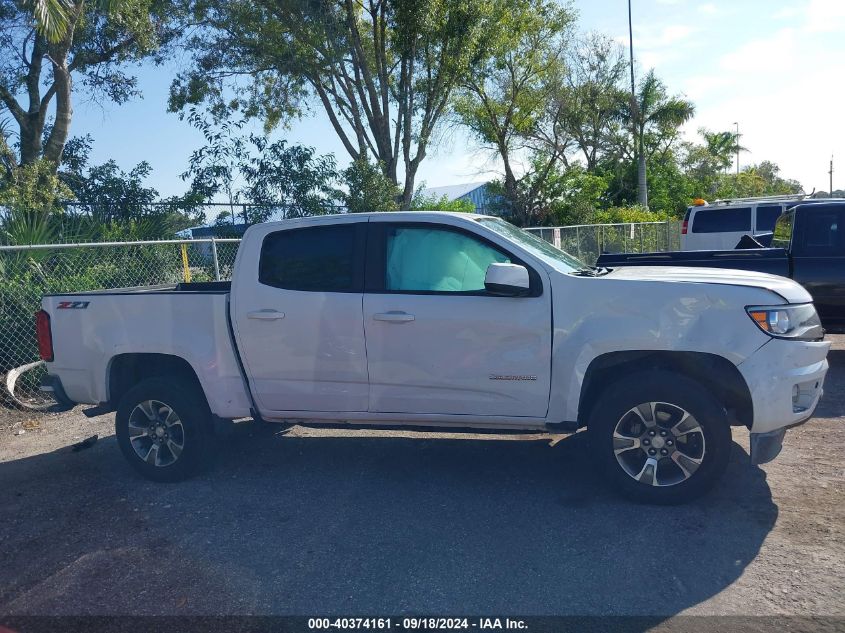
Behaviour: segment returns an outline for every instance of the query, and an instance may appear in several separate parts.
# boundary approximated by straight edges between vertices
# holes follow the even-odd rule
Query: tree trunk
[[[44,150],[44,158],[53,164],[55,173],[61,160],[62,154],[69,135],[72,116],[71,77],[64,62],[60,65],[54,65],[54,81],[56,88],[56,113],[54,125]]]
[[[648,208],[648,195],[647,172],[645,154],[643,148],[642,142],[640,139],[640,148],[638,154],[638,167],[637,172],[638,176],[637,180],[638,184],[638,204],[643,207]]]
[[[38,126],[28,115],[26,122],[21,124],[19,128],[20,156],[20,166],[32,164],[40,157],[42,148],[42,136],[43,126]]]

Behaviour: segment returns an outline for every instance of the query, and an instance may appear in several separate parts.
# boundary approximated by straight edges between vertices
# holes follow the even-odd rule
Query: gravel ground
[[[748,464],[748,432],[735,428],[732,460],[725,479],[709,496],[687,506],[665,508],[634,505],[612,495],[592,472],[581,433],[570,437],[518,436],[508,439],[477,435],[318,431],[294,427],[287,433],[246,424],[221,443],[214,469],[197,479],[169,486],[140,480],[125,464],[114,441],[112,415],[86,420],[79,410],[41,417],[0,410],[0,614],[99,614],[172,615],[253,614],[342,615],[471,613],[501,615],[630,614],[666,617],[681,614],[845,616],[845,336],[834,337],[830,372],[816,420],[789,433],[780,458],[760,468]],[[96,433],[101,439],[91,448],[73,453],[70,445]]]

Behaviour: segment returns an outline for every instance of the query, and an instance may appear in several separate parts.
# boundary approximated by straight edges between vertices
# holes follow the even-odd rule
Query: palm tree
[[[749,150],[739,144],[739,137],[736,133],[728,131],[722,132],[712,132],[702,127],[699,132],[703,139],[707,152],[714,157],[719,165],[723,170],[727,170],[732,164],[734,158],[738,152]]]
[[[679,128],[693,117],[695,109],[692,103],[678,96],[669,96],[665,86],[656,76],[652,68],[641,81],[631,106],[631,111],[627,115],[633,123],[632,127],[635,131],[635,154],[638,164],[638,203],[643,206],[648,206],[647,187],[646,158],[660,147],[660,143],[671,143],[677,136]]]
[[[80,0],[76,2],[72,0],[26,0],[25,4],[29,5],[32,10],[37,29],[50,43],[58,43],[65,39],[72,28],[83,7],[85,0]],[[122,5],[126,4],[126,0],[95,0],[96,5],[110,14]]]

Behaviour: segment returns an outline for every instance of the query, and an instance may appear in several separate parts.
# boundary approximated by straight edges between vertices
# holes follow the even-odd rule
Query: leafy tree
[[[149,163],[143,161],[128,171],[121,169],[113,159],[99,165],[89,165],[90,137],[71,139],[67,159],[58,174],[68,191],[66,198],[75,198],[74,202],[60,220],[66,231],[70,230],[83,235],[88,239],[103,239],[107,234],[112,239],[152,239],[169,238],[179,231],[202,222],[202,213],[197,210],[198,198],[189,194],[162,200],[158,190],[145,184],[153,172]]]
[[[250,202],[257,205],[255,221],[265,221],[270,218],[272,206],[283,204],[286,217],[300,217],[318,215],[334,212],[335,208],[333,201],[337,196],[337,189],[333,186],[338,177],[334,155],[318,156],[314,148],[288,144],[283,140],[270,144],[265,137],[251,135],[250,141],[256,152],[241,168],[246,185],[246,192]]]
[[[565,72],[564,59],[569,28],[574,20],[573,12],[551,0],[520,0],[511,4],[505,27],[491,46],[491,55],[472,73],[466,76],[455,108],[459,121],[468,128],[482,145],[496,152],[503,163],[502,193],[511,206],[510,215],[522,224],[528,224],[540,189],[558,161],[565,158],[567,140],[557,122],[564,104],[556,99]],[[531,170],[518,176],[516,167],[521,151],[527,149],[534,154]],[[551,125],[543,126],[544,119],[551,119]],[[542,155],[536,150],[539,145],[543,147]]]
[[[194,60],[193,68],[177,77],[171,89],[171,109],[176,110],[205,101],[221,119],[235,110],[263,119],[268,130],[316,105],[323,109],[352,160],[373,156],[393,184],[402,183],[401,207],[409,208],[418,167],[426,155],[437,126],[447,112],[453,91],[482,57],[502,9],[482,0],[286,0],[194,0],[190,6],[200,27],[188,41]]]
[[[586,170],[591,172],[597,169],[600,161],[607,153],[612,151],[612,140],[614,132],[618,133],[620,118],[630,97],[621,86],[626,72],[626,61],[621,46],[609,37],[594,32],[579,39],[567,54],[567,70],[563,91],[557,98],[565,102],[566,107],[561,109],[563,126],[583,159]]]
[[[163,0],[124,0],[103,3],[67,0],[0,0],[0,112],[7,111],[16,124],[19,155],[11,157],[15,164],[29,165],[43,157],[57,169],[69,134],[73,109],[73,91],[81,91],[92,100],[107,99],[121,104],[138,93],[135,78],[125,73],[125,65],[163,51],[160,47],[170,41],[176,32],[173,25],[177,5]],[[48,114],[53,107],[53,124],[48,127]],[[10,146],[8,132],[4,139],[5,146]]]
[[[607,177],[588,171],[583,165],[576,164],[563,171],[556,171],[553,178],[549,178],[549,185],[544,195],[549,199],[550,217],[551,222],[556,225],[575,225],[592,223],[596,221],[596,212],[605,205],[605,197],[608,186]]]
[[[398,187],[391,182],[383,173],[383,169],[365,159],[359,158],[351,163],[341,174],[342,180],[348,191],[340,193],[339,197],[349,213],[376,211],[394,211],[398,209],[397,200],[400,193]]]
[[[218,215],[217,224],[235,223],[235,205],[243,203],[243,223],[252,224],[267,221],[276,209],[282,209],[287,218],[329,213],[334,210],[333,202],[339,195],[334,185],[338,178],[335,160],[332,155],[318,157],[314,149],[298,145],[288,145],[284,139],[271,144],[265,137],[252,134],[245,136],[238,134],[244,122],[223,121],[217,126],[203,118],[197,110],[192,110],[188,119],[204,134],[207,144],[191,154],[188,170],[182,174],[182,179],[191,181],[191,194],[200,200],[210,200],[221,194],[225,195],[231,209]]]
[[[423,186],[420,186],[415,193],[411,205],[411,210],[420,211],[443,211],[471,213],[475,211],[475,206],[470,200],[464,199],[458,199],[450,200],[444,195],[438,196],[434,194],[426,194]]]

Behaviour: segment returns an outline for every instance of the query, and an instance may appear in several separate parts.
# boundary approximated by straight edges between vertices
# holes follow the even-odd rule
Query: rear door
[[[514,254],[478,234],[462,228],[432,223],[396,223],[374,218],[370,223],[364,315],[370,385],[370,412],[387,413],[436,414],[479,416],[543,417],[547,414],[550,384],[551,306],[547,276],[531,268],[532,296],[514,298],[491,295],[484,290],[486,268],[493,262],[523,263]]]
[[[845,208],[838,206],[819,206],[800,207],[796,212],[796,224],[792,242],[793,279],[803,285],[812,296],[821,319],[827,328],[845,326]]]
[[[363,268],[367,222],[351,217],[336,220],[332,223],[281,229],[275,224],[261,239],[259,255],[239,261],[233,291],[231,312],[239,350],[258,406],[264,412],[287,411],[366,411],[368,399],[367,367],[362,316]]]
[[[733,250],[743,236],[752,233],[752,216],[751,207],[725,207],[713,206],[693,208],[689,223],[687,237],[684,250]]]

